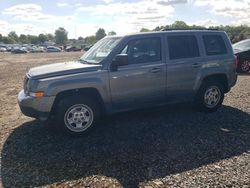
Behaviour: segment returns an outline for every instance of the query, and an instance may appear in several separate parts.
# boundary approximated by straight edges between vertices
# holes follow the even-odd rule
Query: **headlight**
[[[28,94],[29,86],[28,87],[29,83],[29,78],[26,74],[24,80],[24,86],[23,86],[25,94]]]
[[[43,97],[45,95],[43,91],[39,91],[37,92],[29,92],[28,95],[34,97]]]
[[[35,89],[34,86],[35,83],[34,80],[30,79],[30,78],[27,74],[24,79],[24,91],[26,95],[33,97],[41,97],[45,96],[45,93],[42,91],[30,92],[31,88],[30,90],[31,87]]]

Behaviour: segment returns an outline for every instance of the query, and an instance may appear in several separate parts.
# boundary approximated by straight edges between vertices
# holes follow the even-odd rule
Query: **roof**
[[[116,36],[118,35],[111,36],[107,36],[104,38],[121,38],[126,37],[141,36],[146,35],[144,36],[151,35],[159,34],[174,33],[198,33],[196,32],[205,33],[219,33],[224,32],[224,31],[213,29],[196,29],[198,30],[193,29],[189,30],[179,29],[171,29],[173,30],[159,31],[143,32],[133,33],[122,36]]]
[[[144,35],[162,34],[169,33],[195,33],[199,32],[202,33],[220,33],[225,31],[215,30],[206,30],[198,29],[196,30],[170,30],[162,31],[146,32],[142,32],[131,34],[126,35],[124,36],[129,36]]]

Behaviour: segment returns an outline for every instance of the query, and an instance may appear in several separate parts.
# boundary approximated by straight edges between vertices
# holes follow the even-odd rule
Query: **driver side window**
[[[128,43],[122,51],[121,54],[128,54],[128,63],[131,64],[141,63],[156,62],[161,60],[161,38],[159,37],[156,37],[152,38],[148,38],[133,40]]]

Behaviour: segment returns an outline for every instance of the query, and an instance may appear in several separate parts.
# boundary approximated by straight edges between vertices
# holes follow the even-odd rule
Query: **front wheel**
[[[86,97],[82,96],[83,97],[73,97],[62,99],[59,103],[57,110],[56,117],[57,125],[59,129],[71,135],[75,136],[79,136],[85,134],[94,128],[95,124],[99,117],[99,108],[98,104],[93,101],[90,97]]]
[[[217,110],[221,106],[224,99],[224,91],[223,87],[219,82],[213,81],[208,81],[204,83],[203,83],[197,95],[195,100],[196,106],[198,109],[206,112],[213,112]]]

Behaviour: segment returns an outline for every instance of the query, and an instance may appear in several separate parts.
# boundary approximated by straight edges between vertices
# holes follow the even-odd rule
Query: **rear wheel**
[[[198,93],[197,94],[195,102],[196,103],[196,107],[200,110],[208,112],[213,112],[215,111],[221,106],[224,99],[224,89],[222,85],[218,82],[214,81],[208,81],[204,83],[203,83]]]
[[[91,98],[86,96],[76,96],[78,97],[73,97],[62,99],[59,103],[57,108],[56,117],[57,127],[64,132],[74,136],[79,136],[87,133],[93,129],[99,117],[100,112],[98,104]]]
[[[239,69],[240,67],[240,72],[244,73],[248,73],[250,70],[250,62],[246,60],[241,63]]]

